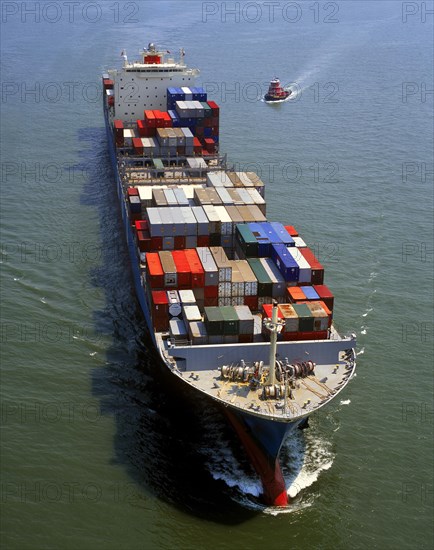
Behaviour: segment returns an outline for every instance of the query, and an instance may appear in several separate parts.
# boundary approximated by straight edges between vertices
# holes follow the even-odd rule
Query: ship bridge
[[[152,42],[147,47],[140,51],[141,61],[128,62],[128,58],[125,50],[121,51],[124,62],[122,69],[109,71],[110,76],[114,83],[115,110],[114,118],[129,122],[134,122],[139,119],[143,119],[143,112],[144,108],[152,110],[157,109],[166,111],[167,93],[167,87],[177,87],[192,86],[200,72],[198,69],[187,67],[184,61],[185,51],[181,48],[178,61],[172,56],[171,52],[159,49]]]

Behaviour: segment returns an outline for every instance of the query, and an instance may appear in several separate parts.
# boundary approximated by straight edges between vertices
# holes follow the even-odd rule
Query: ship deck
[[[280,421],[289,421],[309,414],[331,400],[345,385],[352,373],[352,368],[350,364],[343,361],[335,364],[317,365],[315,369],[315,375],[297,379],[295,383],[295,388],[291,389],[291,397],[278,399],[261,399],[262,388],[251,390],[248,383],[234,382],[222,378],[219,369],[197,372],[198,371],[187,371],[182,373],[182,377],[199,390],[228,406],[232,406],[257,415]]]
[[[291,362],[296,357],[304,360],[318,358],[313,375],[302,378],[296,378],[286,398],[274,399],[262,399],[263,385],[253,390],[248,383],[230,381],[222,377],[220,369],[222,365],[237,365],[242,358],[246,358],[246,364],[251,363],[254,356],[261,360],[266,359],[269,343],[261,342],[237,345],[170,346],[161,333],[156,336],[163,357],[175,373],[192,387],[206,394],[225,406],[229,406],[253,415],[283,422],[289,422],[308,415],[324,405],[336,396],[345,386],[352,376],[355,369],[354,352],[352,348],[353,340],[341,338],[333,328],[332,340],[305,342],[280,342],[277,348],[279,357],[291,357]],[[330,361],[335,356],[336,362]]]

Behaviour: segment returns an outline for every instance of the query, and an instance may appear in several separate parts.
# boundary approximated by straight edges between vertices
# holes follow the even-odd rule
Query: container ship
[[[288,493],[278,459],[282,443],[291,431],[306,426],[309,415],[324,406],[341,392],[353,375],[355,367],[355,334],[342,338],[333,325],[334,296],[324,282],[324,268],[288,219],[281,222],[267,220],[264,183],[255,173],[234,171],[219,149],[220,109],[217,103],[209,99],[203,88],[193,86],[200,70],[187,67],[183,48],[176,57],[151,43],[141,51],[138,61],[130,62],[124,50],[120,67],[103,74],[103,103],[109,152],[114,170],[136,293],[153,343],[161,358],[161,369],[168,369],[178,381],[218,404],[233,427],[262,483],[262,499],[267,505],[282,506],[288,505]]]

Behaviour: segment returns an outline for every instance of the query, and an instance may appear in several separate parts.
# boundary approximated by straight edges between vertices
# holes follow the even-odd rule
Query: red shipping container
[[[182,289],[191,289],[191,270],[187,259],[184,250],[175,250],[171,252],[176,267],[177,275],[177,288]]]
[[[204,300],[204,305],[205,307],[209,307],[218,306],[218,298],[216,297],[205,297]]]
[[[177,250],[181,250],[185,249],[186,245],[186,241],[184,236],[175,236],[174,239],[174,248]]]
[[[144,113],[144,117],[146,124],[146,126],[152,128],[156,128],[156,122],[154,112],[151,110],[145,110]]]
[[[314,290],[318,293],[320,300],[322,300],[327,306],[331,312],[333,311],[334,303],[334,297],[332,293],[329,288],[325,285],[313,285]]]
[[[173,122],[168,112],[163,112],[161,113],[162,123],[162,127],[168,128],[173,126]]]
[[[299,235],[297,231],[293,226],[289,225],[285,226],[284,227],[290,236],[294,237],[298,237]]]
[[[139,220],[135,222],[135,226],[137,230],[143,231],[147,231],[148,229],[148,221],[146,220]]]
[[[151,288],[163,288],[164,284],[164,274],[160,259],[158,253],[152,252],[148,252],[146,255],[147,268],[148,276]]]
[[[110,106],[114,106],[114,96],[109,96],[108,99],[108,105]]]
[[[151,250],[151,239],[148,231],[139,231],[141,230],[137,231],[137,236],[138,244],[140,252],[150,252]]]
[[[294,303],[307,300],[306,296],[303,291],[301,287],[294,286],[292,287],[288,287],[287,290],[288,296],[291,303]]]
[[[262,305],[263,313],[264,317],[269,317],[271,320],[272,316],[272,309],[273,305],[271,304],[264,304]],[[279,308],[277,311],[278,315],[278,319],[284,319],[283,315],[280,310]]]
[[[209,235],[204,236],[198,235],[197,240],[197,246],[200,247],[208,247],[209,245]]]
[[[213,101],[207,101],[208,105],[210,106],[212,111],[213,117],[215,117],[219,115],[219,106]]]
[[[133,146],[136,154],[141,155],[143,155],[143,145],[141,139],[142,138],[134,138],[132,139],[133,143]]]
[[[245,305],[249,307],[251,311],[258,311],[258,297],[256,296],[244,296],[244,305]]]
[[[141,219],[141,213],[130,213],[130,219],[133,225],[135,222]]]
[[[167,292],[163,290],[155,290],[151,292],[152,300],[152,317],[155,318],[161,317],[160,318],[168,317],[169,305],[167,294]]]
[[[185,256],[189,264],[191,272],[191,282],[192,288],[203,288],[205,285],[205,279],[204,270],[196,250],[194,249],[185,249]],[[205,294],[206,297],[206,291]]]
[[[137,120],[137,125],[140,137],[154,137],[156,133],[156,128],[154,127],[150,127],[146,122],[146,121],[141,120]]]
[[[151,237],[151,250],[163,250],[163,238],[161,237]]]
[[[193,147],[194,153],[199,154],[201,153],[202,145],[200,141],[197,137],[194,137],[193,143]]]
[[[118,132],[123,134],[124,125],[123,121],[118,119],[119,120],[114,120],[114,127],[116,131],[117,134]],[[121,131],[122,129],[122,133]]]
[[[204,133],[204,128],[202,127],[196,127],[195,132],[194,132],[197,137],[203,137]]]
[[[139,193],[137,188],[133,187],[129,187],[127,190],[127,195],[130,196],[139,196]]]
[[[311,249],[306,247],[302,247],[304,248],[299,248],[299,250],[303,256],[310,265],[312,269],[311,270],[311,283],[314,285],[323,285],[324,279],[324,268],[321,264],[317,259]]]
[[[213,117],[209,119],[211,122],[211,126],[214,127],[219,127],[219,117],[217,116],[218,117]]]
[[[110,79],[103,79],[103,84],[104,90],[113,89],[114,87],[114,81]]]
[[[214,153],[215,151],[215,143],[213,139],[211,138],[205,138],[204,141],[205,149],[210,153]]]
[[[217,298],[218,296],[218,285],[214,285],[210,286],[205,286],[204,289],[204,294],[205,298]]]
[[[159,110],[153,110],[153,112],[155,119],[155,125],[158,129],[159,128],[163,127],[164,122],[163,113]]]

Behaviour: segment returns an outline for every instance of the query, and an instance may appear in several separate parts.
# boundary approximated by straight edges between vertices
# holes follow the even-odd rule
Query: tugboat
[[[286,90],[280,85],[280,81],[276,76],[270,83],[268,91],[264,97],[265,102],[272,103],[286,101],[292,92],[290,90]]]

